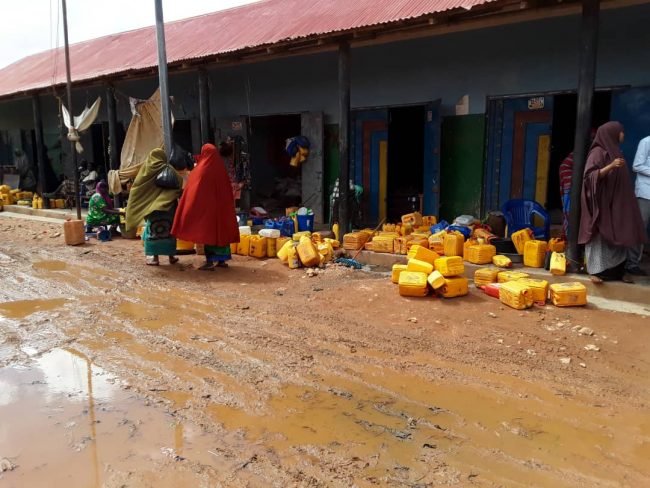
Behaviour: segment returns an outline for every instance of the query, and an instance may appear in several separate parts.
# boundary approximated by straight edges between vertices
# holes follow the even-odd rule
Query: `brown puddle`
[[[182,425],[174,418],[152,407],[145,407],[139,399],[117,387],[114,378],[95,366],[82,354],[74,350],[57,349],[28,364],[0,369],[0,458],[6,458],[17,468],[0,474],[0,479],[9,486],[65,486],[70,488],[116,486],[155,486],[160,487],[199,486],[201,477],[186,467],[193,463],[215,465],[216,459],[208,453],[220,440],[204,434],[192,424]]]
[[[61,261],[51,260],[46,261],[42,261],[33,263],[32,267],[36,270],[55,271],[65,271],[68,267],[67,263]]]
[[[24,300],[0,303],[0,314],[11,319],[22,319],[34,313],[54,310],[61,307],[69,300],[61,298],[62,299],[32,300]]]

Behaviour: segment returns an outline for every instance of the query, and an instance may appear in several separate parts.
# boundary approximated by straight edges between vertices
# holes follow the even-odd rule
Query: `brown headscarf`
[[[627,165],[615,169],[602,178],[598,172],[616,159],[624,157],[620,148],[619,136],[624,129],[621,123],[611,121],[599,127],[587,158],[584,172],[581,205],[581,217],[579,237],[579,244],[586,244],[594,237],[599,234],[609,243],[616,246],[633,247],[646,241],[645,231],[638,204]]]

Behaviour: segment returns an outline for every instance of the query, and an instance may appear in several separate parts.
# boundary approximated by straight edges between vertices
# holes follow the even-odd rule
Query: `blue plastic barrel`
[[[313,233],[314,223],[314,214],[310,215],[297,215],[298,232],[308,231]]]

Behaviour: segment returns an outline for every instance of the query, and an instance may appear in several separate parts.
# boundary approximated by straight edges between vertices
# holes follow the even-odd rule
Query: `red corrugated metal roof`
[[[166,24],[167,57],[169,63],[216,55],[313,36],[410,19],[454,9],[467,9],[497,0],[265,0],[252,4]],[[71,45],[70,54],[73,81],[91,80],[102,76],[154,67],[157,63],[155,30],[152,26],[140,29],[116,34]],[[64,51],[60,48],[29,56],[0,70],[0,97],[65,83]]]

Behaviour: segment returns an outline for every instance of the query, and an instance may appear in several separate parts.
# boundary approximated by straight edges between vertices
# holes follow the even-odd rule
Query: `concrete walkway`
[[[61,220],[76,219],[76,209],[34,209],[28,206],[12,205],[6,205],[4,208],[4,212],[10,214],[16,214],[24,216],[41,217]],[[88,213],[87,209],[82,209],[81,212],[84,220]]]

